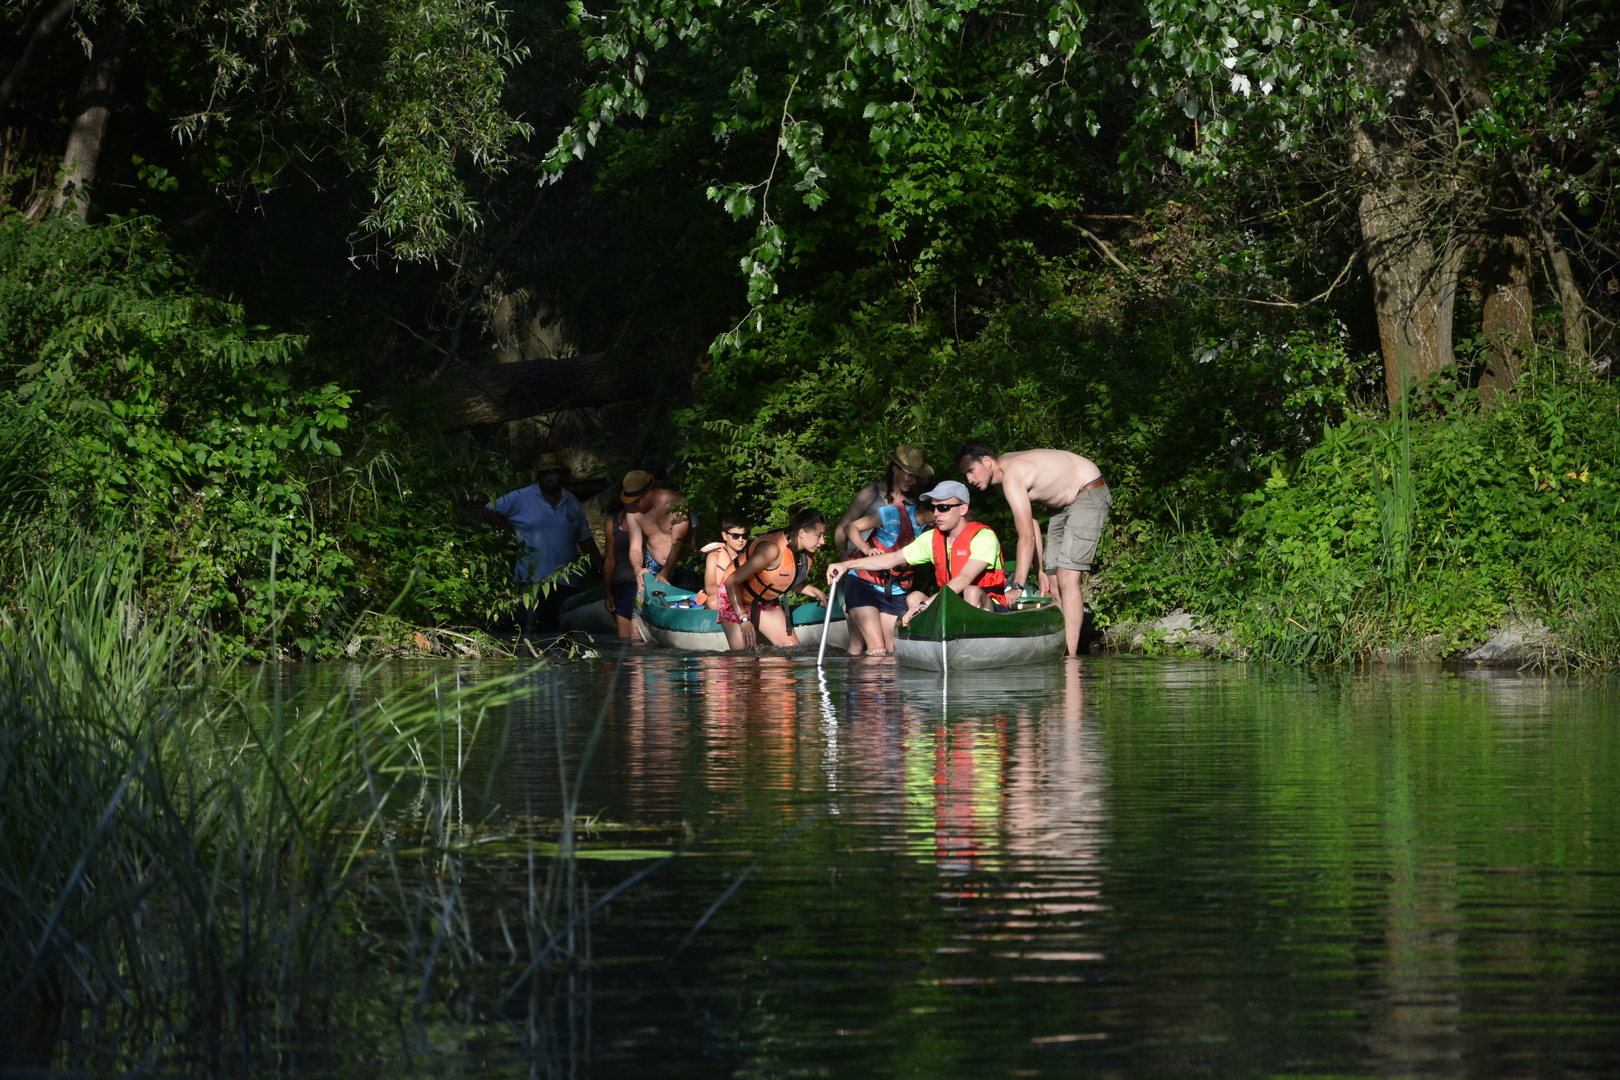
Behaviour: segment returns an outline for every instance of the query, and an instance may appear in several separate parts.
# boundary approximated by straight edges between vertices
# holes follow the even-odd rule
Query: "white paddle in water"
[[[838,587],[842,580],[842,575],[830,585],[826,600],[826,610],[824,618],[824,624],[818,654],[818,668],[823,665],[830,626],[830,619],[834,601]]]

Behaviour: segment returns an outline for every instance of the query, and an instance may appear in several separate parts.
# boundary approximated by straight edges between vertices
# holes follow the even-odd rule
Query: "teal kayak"
[[[638,609],[652,639],[667,647],[700,651],[727,651],[728,645],[715,611],[697,603],[694,593],[657,580],[653,575],[647,573],[644,577],[644,594]],[[795,635],[801,644],[819,644],[827,609],[820,603],[805,603],[789,608]],[[847,628],[841,602],[835,597],[828,644],[837,648],[847,644]]]
[[[1055,604],[1027,610],[995,613],[970,605],[951,589],[943,589],[924,611],[896,631],[896,658],[902,666],[938,671],[948,666],[950,670],[996,668],[1041,662],[1062,656],[1064,645],[1064,620]]]

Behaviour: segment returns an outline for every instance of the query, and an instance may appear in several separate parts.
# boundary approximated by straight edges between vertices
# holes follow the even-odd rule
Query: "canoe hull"
[[[716,627],[713,631],[692,631],[660,627],[649,621],[644,624],[651,640],[665,647],[687,651],[728,652],[728,644],[723,632]],[[820,645],[822,628],[820,624],[795,626],[795,635],[801,645]],[[848,643],[847,626],[842,622],[835,622],[830,626],[828,643],[829,649],[845,649]]]
[[[566,601],[560,612],[559,623],[562,630],[598,634],[613,635],[617,633],[616,621],[603,605],[605,598],[605,586],[600,584]]]
[[[1023,638],[978,638],[950,640],[942,651],[940,640],[912,640],[896,637],[896,656],[899,664],[908,668],[941,671],[946,663],[951,671],[1001,668],[1047,662],[1062,656],[1064,644],[1061,626],[1057,632],[1038,639]]]
[[[1062,615],[1055,607],[998,614],[973,607],[947,589],[928,608],[896,633],[896,657],[901,666],[934,671],[1002,668],[1050,661],[1063,656],[1064,630]]]
[[[694,594],[656,581],[649,576],[646,585],[646,597],[639,607],[649,637],[659,645],[687,651],[728,652],[728,644],[715,612],[706,608],[679,608],[667,606],[672,602],[688,601]],[[794,609],[794,632],[801,645],[820,645],[825,609],[817,604],[800,606]],[[835,606],[828,639],[829,648],[845,648],[848,642],[848,631],[841,607]]]

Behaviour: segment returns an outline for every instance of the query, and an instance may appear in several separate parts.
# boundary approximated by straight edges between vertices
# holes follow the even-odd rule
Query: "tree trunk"
[[[1399,183],[1381,183],[1369,189],[1360,200],[1359,217],[1374,289],[1374,300],[1384,361],[1387,397],[1392,406],[1398,403],[1407,384],[1424,383],[1453,359],[1452,318],[1462,251],[1454,243],[1437,254],[1429,232],[1428,214],[1409,189]]]
[[[51,212],[67,212],[85,218],[89,205],[89,187],[94,179],[107,132],[117,80],[128,44],[129,31],[126,21],[110,10],[102,19],[97,37],[92,46],[87,70],[79,90],[62,167],[62,186],[48,199]],[[47,196],[42,195],[28,211],[31,218],[43,216]]]
[[[445,430],[521,419],[565,409],[593,407],[652,396],[656,387],[644,365],[625,361],[608,364],[601,353],[554,359],[519,361],[468,371],[441,396],[441,427]]]
[[[9,106],[15,98],[32,67],[51,40],[62,28],[76,5],[77,0],[56,0],[55,4],[47,4],[33,25],[23,52],[0,84],[0,111]]]
[[[1510,393],[1522,369],[1520,351],[1530,340],[1533,305],[1532,274],[1532,245],[1523,221],[1500,217],[1492,221],[1481,251],[1481,280],[1484,296],[1481,330],[1486,341],[1485,364],[1479,380],[1479,399],[1488,408],[1498,396]]]
[[[1554,223],[1560,214],[1555,198],[1543,192],[1536,180],[1536,171],[1522,159],[1515,164],[1514,177],[1525,193],[1534,230],[1539,236],[1550,266],[1561,309],[1566,351],[1572,358],[1585,359],[1588,354],[1587,318],[1584,295],[1576,278],[1567,253],[1558,239]]]
[[[1566,351],[1572,358],[1585,359],[1588,354],[1587,324],[1584,297],[1575,276],[1568,256],[1549,224],[1544,222],[1540,232],[1552,268],[1561,307]]]
[[[1383,355],[1387,397],[1392,407],[1398,403],[1407,385],[1425,382],[1453,360],[1452,319],[1464,248],[1450,234],[1437,246],[1431,230],[1435,211],[1447,203],[1447,193],[1437,188],[1433,170],[1418,163],[1413,130],[1426,131],[1423,120],[1391,114],[1378,123],[1357,119],[1352,125],[1351,162],[1367,181],[1358,206]],[[1410,113],[1425,104],[1417,98],[1420,74],[1440,82],[1445,76],[1443,62],[1430,50],[1423,27],[1408,21],[1369,58],[1368,75],[1387,89],[1395,102]]]

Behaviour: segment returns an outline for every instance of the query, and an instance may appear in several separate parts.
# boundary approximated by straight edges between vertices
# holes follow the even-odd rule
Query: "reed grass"
[[[420,679],[366,697],[375,672],[325,681],[279,667],[221,666],[198,631],[145,606],[134,539],[102,541],[59,528],[47,536],[15,530],[6,557],[13,570],[0,606],[0,887],[8,917],[0,938],[0,1068],[106,1073],[154,1071],[220,1076],[351,1071],[464,1043],[475,1013],[468,988],[481,980],[496,988],[562,925],[574,926],[588,896],[573,866],[571,827],[547,859],[530,852],[499,927],[480,925],[465,892],[469,842],[479,822],[468,819],[468,754],[483,739],[504,743],[504,706],[522,674],[472,685]],[[542,1048],[555,985],[534,979],[524,1008],[480,1016],[534,1029],[512,1041]],[[548,970],[568,967],[585,942],[589,921],[554,951]],[[487,942],[503,936],[514,948],[505,963],[489,963]]]

